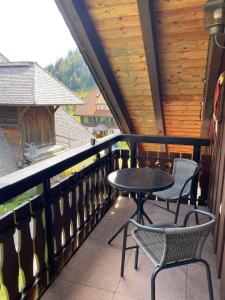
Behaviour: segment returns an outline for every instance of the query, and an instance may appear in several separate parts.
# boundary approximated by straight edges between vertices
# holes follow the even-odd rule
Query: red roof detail
[[[75,112],[74,114],[78,116],[100,116],[113,117],[110,111],[111,110],[104,109],[100,109],[96,107],[99,105],[107,105],[103,97],[98,88],[97,88],[87,96],[84,100],[84,104],[80,105],[76,105]]]

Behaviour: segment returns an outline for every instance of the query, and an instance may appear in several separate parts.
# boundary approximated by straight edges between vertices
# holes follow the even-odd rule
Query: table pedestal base
[[[137,198],[134,198],[135,204],[136,202],[137,207],[136,211],[131,215],[129,219],[133,219],[136,215],[136,219],[137,223],[144,225],[145,224],[144,220],[144,216],[150,224],[154,224],[153,223],[149,217],[144,210],[143,206],[145,202],[146,201],[141,200],[141,194],[139,193],[137,193]],[[111,243],[124,228],[126,224],[125,222],[125,224],[121,226],[121,227],[112,237],[108,242],[109,246]]]

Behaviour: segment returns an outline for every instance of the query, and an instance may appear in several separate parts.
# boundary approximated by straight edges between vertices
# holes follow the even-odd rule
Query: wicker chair
[[[138,263],[138,258],[139,246],[156,267],[156,268],[151,278],[151,300],[155,300],[155,280],[157,275],[161,270],[178,266],[199,262],[204,264],[207,272],[209,299],[213,300],[213,293],[210,270],[207,261],[201,258],[201,254],[204,243],[215,222],[215,218],[212,214],[198,210],[193,210],[188,212],[184,219],[183,225],[179,227],[177,224],[156,224],[149,226],[144,226],[139,224],[132,219],[127,222],[124,229],[123,245],[122,250],[121,273],[121,277],[123,277],[124,273],[125,254],[127,249],[136,248],[135,263],[135,269],[137,269]],[[187,227],[187,223],[192,213],[202,214],[208,218],[209,222],[199,225]],[[128,236],[127,231],[130,223],[135,226],[131,233],[132,237],[136,243],[136,246],[126,248],[127,236]]]
[[[156,206],[166,210],[176,215],[175,216],[174,222],[176,225],[178,217],[180,205],[183,199],[188,198],[192,200],[195,209],[197,209],[196,203],[196,199],[193,199],[192,186],[193,179],[197,176],[199,169],[198,165],[195,161],[187,159],[179,158],[175,158],[174,161],[172,174],[174,178],[174,185],[169,189],[153,193],[153,195],[162,200],[166,200],[167,207],[162,206],[154,202],[150,199],[151,195],[148,195],[145,199],[145,201],[150,201],[150,203]],[[169,202],[176,202],[177,204],[176,210],[174,211],[169,208]],[[198,223],[197,215],[196,217],[196,222]],[[158,166],[162,163],[160,163],[156,166]]]

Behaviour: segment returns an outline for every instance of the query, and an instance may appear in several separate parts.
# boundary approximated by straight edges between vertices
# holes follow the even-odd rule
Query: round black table
[[[161,191],[170,188],[174,183],[173,176],[167,173],[156,168],[155,169],[149,168],[131,168],[129,169],[124,169],[118,170],[113,172],[108,175],[108,181],[111,186],[116,189],[127,192],[136,194],[136,197],[134,197],[135,202],[137,207],[135,212],[130,218],[137,216],[137,223],[144,223],[143,216],[151,223],[153,222],[151,220],[145,212],[143,206],[144,202],[141,198],[141,194],[146,193],[152,193],[157,191]],[[124,224],[108,242],[110,244],[112,241],[124,227]]]

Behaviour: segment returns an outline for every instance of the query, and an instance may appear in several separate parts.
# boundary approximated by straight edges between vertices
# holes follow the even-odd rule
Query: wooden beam
[[[30,106],[27,106],[19,110],[19,117],[22,118],[28,110],[29,110]]]
[[[129,117],[127,109],[125,105],[124,99],[105,53],[102,46],[94,25],[90,17],[84,0],[55,0],[56,3],[72,35],[90,70],[113,115],[121,131],[129,133],[133,132],[133,125]]]
[[[165,129],[163,117],[163,110],[161,94],[159,65],[158,52],[155,24],[154,14],[153,1],[149,0],[137,0],[139,12],[141,25],[146,57],[147,67],[151,90],[152,96],[153,107],[155,116],[157,130],[157,134],[161,135],[165,135]]]
[[[53,114],[54,113],[58,110],[60,106],[58,105],[59,106],[54,106],[53,110]]]
[[[214,36],[209,37],[209,42],[208,51],[206,68],[205,83],[205,87],[203,100],[203,104],[202,123],[201,136],[206,137],[208,137],[209,134],[210,124],[213,112],[214,100],[214,96],[216,84],[219,74],[221,67],[222,60],[224,52],[224,50],[216,45],[214,38]],[[223,46],[225,42],[225,37],[224,39],[220,41]]]

